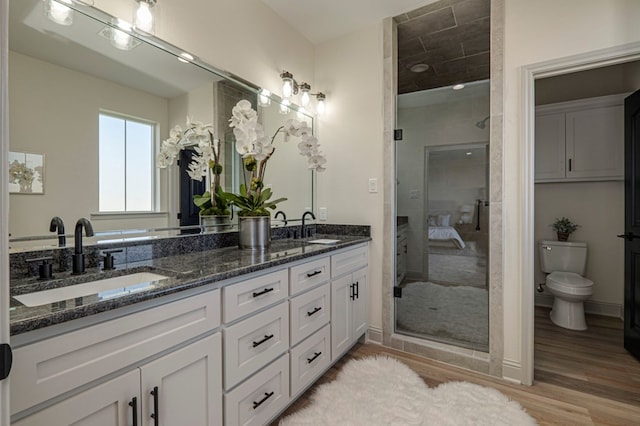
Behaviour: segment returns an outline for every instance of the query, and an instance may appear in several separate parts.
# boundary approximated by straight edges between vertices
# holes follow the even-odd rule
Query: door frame
[[[522,207],[521,212],[522,233],[521,294],[521,345],[522,354],[521,365],[522,383],[532,385],[534,377],[534,319],[535,275],[534,264],[535,255],[534,222],[535,193],[534,186],[535,137],[535,80],[560,75],[634,61],[640,59],[640,43],[632,43],[614,47],[527,65],[521,68],[521,91],[522,95],[521,114],[521,129],[522,149],[520,153]]]
[[[3,171],[0,175],[0,308],[0,343],[10,343],[9,310],[9,263],[8,242],[9,228],[8,215],[9,217],[8,173]],[[0,136],[0,162],[4,165],[8,163],[9,138],[8,107],[8,16],[9,0],[0,0]],[[9,379],[0,381],[0,425],[8,425],[10,409],[9,404]],[[3,165],[0,170],[8,170]]]

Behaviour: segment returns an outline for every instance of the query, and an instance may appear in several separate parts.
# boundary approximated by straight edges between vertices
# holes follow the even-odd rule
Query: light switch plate
[[[320,207],[319,210],[319,220],[327,221],[327,208],[325,207]]]
[[[378,191],[377,179],[375,178],[370,178],[369,181],[369,193],[377,193]]]

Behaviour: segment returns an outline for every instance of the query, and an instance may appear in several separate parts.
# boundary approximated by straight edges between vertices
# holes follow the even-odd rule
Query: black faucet
[[[301,227],[300,238],[306,238],[308,235],[305,234],[305,219],[307,215],[309,215],[315,220],[316,218],[312,211],[306,211],[302,216],[302,222]]]
[[[286,216],[286,215],[283,211],[279,211],[275,213],[274,218],[276,218],[280,215],[282,215],[283,220],[284,224],[284,226],[286,226],[288,222]]]
[[[83,274],[85,271],[85,256],[83,252],[82,239],[82,230],[84,226],[86,236],[90,237],[94,235],[94,233],[90,221],[85,218],[82,218],[77,221],[75,228],[75,232],[74,236],[75,240],[75,249],[74,254],[72,257],[73,270],[73,274]]]
[[[60,217],[56,216],[51,219],[50,228],[50,232],[55,232],[57,229],[58,239],[58,243],[59,247],[65,247],[66,243],[65,230],[63,221]]]

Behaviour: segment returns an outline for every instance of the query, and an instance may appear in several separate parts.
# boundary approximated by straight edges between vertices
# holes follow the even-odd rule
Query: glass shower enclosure
[[[396,266],[395,333],[488,352],[488,226],[489,222],[488,193],[489,152],[488,147],[489,85],[487,80],[470,84],[464,91],[454,91],[448,87],[401,95],[398,99],[398,127],[403,129],[404,140],[396,144],[396,200],[398,249]]]

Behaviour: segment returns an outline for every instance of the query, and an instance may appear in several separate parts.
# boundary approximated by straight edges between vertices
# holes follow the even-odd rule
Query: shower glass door
[[[396,282],[395,325],[396,333],[488,352],[488,281],[487,277],[488,243],[488,136],[489,85],[487,81],[473,84],[466,93],[458,93],[446,87],[420,92],[421,102],[417,101],[417,94],[400,95],[398,101],[398,123],[404,134],[404,140],[396,145],[397,211],[397,243]]]

